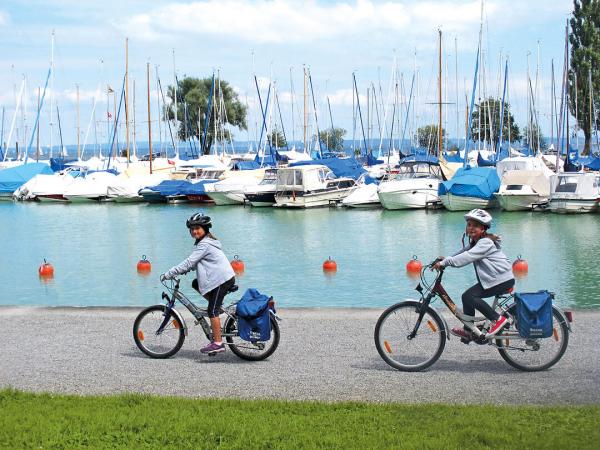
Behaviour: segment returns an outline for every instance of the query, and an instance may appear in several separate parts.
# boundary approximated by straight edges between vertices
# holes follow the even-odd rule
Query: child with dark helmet
[[[192,286],[199,291],[208,301],[207,313],[210,319],[214,340],[202,349],[201,353],[210,354],[225,352],[225,347],[222,341],[221,330],[221,324],[219,316],[224,297],[229,290],[235,283],[234,272],[227,258],[222,250],[221,244],[209,231],[212,226],[210,217],[197,212],[186,221],[190,234],[195,240],[194,248],[190,256],[161,275],[161,280],[172,278],[195,270],[197,277]]]
[[[478,282],[462,294],[463,311],[465,315],[474,316],[476,309],[492,322],[486,338],[492,337],[502,330],[508,323],[508,319],[504,316],[499,314],[483,299],[506,293],[514,286],[515,282],[510,261],[500,248],[500,237],[487,232],[492,224],[492,216],[483,209],[474,209],[464,216],[467,223],[466,234],[469,239],[469,243],[452,256],[441,258],[433,267],[437,269],[448,266],[461,267],[473,263]],[[469,330],[459,327],[451,329],[451,333],[468,341],[472,337]]]

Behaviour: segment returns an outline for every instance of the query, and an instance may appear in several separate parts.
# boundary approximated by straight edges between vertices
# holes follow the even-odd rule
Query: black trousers
[[[480,311],[487,319],[492,320],[498,319],[499,315],[483,298],[488,298],[493,296],[507,293],[510,288],[514,286],[516,280],[512,279],[487,289],[483,288],[480,282],[470,288],[462,294],[463,313],[467,315],[474,316],[476,310]]]
[[[235,284],[235,277],[233,277],[221,285],[205,294],[204,297],[208,302],[207,311],[210,318],[218,317],[225,296],[228,292],[231,287]],[[195,290],[198,290],[198,284],[197,279],[193,279],[192,286]]]

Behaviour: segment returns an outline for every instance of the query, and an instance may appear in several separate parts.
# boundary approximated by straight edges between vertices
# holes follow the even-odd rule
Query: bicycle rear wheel
[[[496,339],[496,344],[501,356],[507,363],[516,368],[523,371],[541,371],[550,368],[560,360],[565,352],[568,345],[569,337],[569,330],[564,317],[558,310],[553,307],[553,335],[547,338],[527,339],[522,338],[514,339],[507,337]],[[515,320],[515,323],[502,332],[518,332],[518,324]],[[516,317],[516,304],[509,309],[509,313]]]
[[[251,361],[259,361],[267,358],[274,353],[278,346],[280,339],[280,330],[276,319],[270,314],[271,335],[269,341],[263,341],[249,342],[244,340],[239,337],[237,327],[237,319],[228,317],[224,326],[225,333],[225,339],[232,352],[237,356],[243,359]]]
[[[165,318],[166,305],[154,305],[143,310],[137,317],[134,323],[133,330],[133,334],[134,340],[138,348],[145,354],[153,358],[164,359],[176,354],[180,349],[185,339],[185,331],[184,326],[176,315],[172,314],[162,332],[158,334],[157,331]]]
[[[378,352],[385,362],[396,369],[403,371],[421,371],[432,365],[441,355],[445,347],[446,335],[445,324],[438,314],[431,308],[427,307],[417,333],[413,338],[409,338],[416,324],[419,314],[420,303],[415,301],[406,301],[392,306],[385,310],[379,318],[376,325],[374,334],[375,344]]]

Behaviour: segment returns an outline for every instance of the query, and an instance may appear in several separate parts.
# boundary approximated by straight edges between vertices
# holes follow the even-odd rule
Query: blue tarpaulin
[[[366,171],[355,158],[327,158],[325,159],[319,159],[307,161],[301,161],[290,164],[290,167],[305,165],[325,165],[338,177],[349,177],[357,180]]]
[[[54,173],[48,164],[40,163],[29,163],[6,169],[0,171],[0,193],[12,193],[35,176],[39,174],[46,174],[50,175]]]
[[[423,154],[419,153],[417,154],[411,155],[404,158],[400,160],[399,165],[406,162],[424,162],[432,164],[439,164],[439,159],[435,156],[427,154]]]
[[[457,196],[468,197],[475,197],[488,200],[492,199],[494,194],[500,189],[500,181],[495,168],[489,167],[473,167],[468,166],[463,168],[459,168],[452,179],[444,182],[440,183],[438,192],[440,196],[449,193]]]
[[[182,188],[181,194],[188,195],[202,195],[206,194],[205,186],[219,181],[220,180],[203,180],[196,183],[190,183]]]
[[[444,159],[448,162],[452,162],[457,163],[461,162],[462,163],[464,161],[459,152],[457,151],[452,155],[445,152],[444,153]]]
[[[185,195],[185,190],[189,188],[192,183],[184,180],[163,180],[159,185],[148,187],[153,191],[157,192],[163,196],[180,195]]]

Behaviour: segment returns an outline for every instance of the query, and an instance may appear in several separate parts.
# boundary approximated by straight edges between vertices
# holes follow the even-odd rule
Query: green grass
[[[335,403],[198,399],[128,395],[89,397],[26,393],[13,390],[0,390],[0,448],[73,448],[80,447],[103,448],[237,448],[241,449],[302,448],[430,448],[434,449],[497,448],[597,448],[600,441],[600,406],[560,407],[519,407]]]

